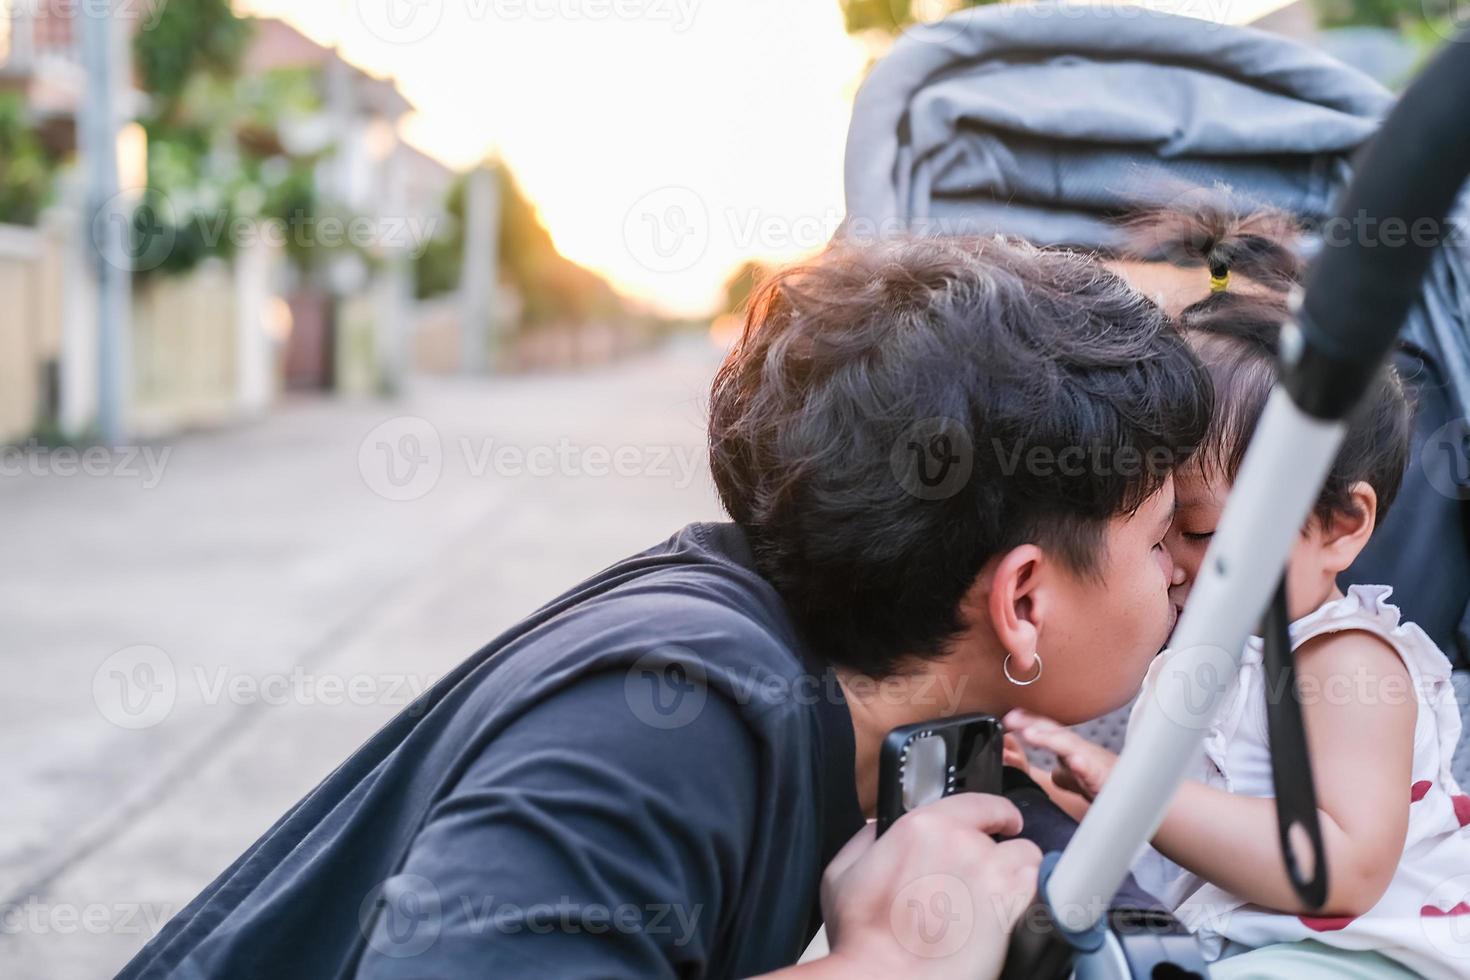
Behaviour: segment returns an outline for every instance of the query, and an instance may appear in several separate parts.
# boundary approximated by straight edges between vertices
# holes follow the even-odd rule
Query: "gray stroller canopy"
[[[1350,173],[1350,154],[1372,134],[1394,100],[1390,92],[1365,75],[1298,41],[1256,30],[1111,4],[1096,6],[1044,3],[976,8],[907,32],[873,71],[856,98],[844,162],[847,217],[842,233],[859,237],[902,229],[955,234],[1003,233],[1046,245],[1106,247],[1116,240],[1108,218],[1140,206],[1163,204],[1188,185],[1223,186],[1242,201],[1295,212],[1310,228],[1321,226]],[[1425,309],[1406,326],[1405,338],[1433,353],[1452,388],[1458,417],[1470,406],[1470,349],[1464,328],[1470,303],[1464,234],[1431,273]]]

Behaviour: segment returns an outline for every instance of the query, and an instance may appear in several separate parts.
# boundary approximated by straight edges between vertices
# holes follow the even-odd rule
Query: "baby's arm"
[[[1400,860],[1407,830],[1408,801],[1417,701],[1407,672],[1396,652],[1378,637],[1358,630],[1317,637],[1297,650],[1297,667],[1328,866],[1329,892],[1325,908],[1316,914],[1359,915],[1371,908],[1383,894]],[[1182,785],[1152,843],[1166,857],[1246,901],[1293,914],[1306,913],[1289,882],[1280,853],[1274,800],[1236,795],[1188,781]],[[1026,741],[1052,750],[1059,758],[1056,784],[1092,798],[1105,782],[1117,757],[1056,724],[1021,711],[1006,715],[1006,726]]]

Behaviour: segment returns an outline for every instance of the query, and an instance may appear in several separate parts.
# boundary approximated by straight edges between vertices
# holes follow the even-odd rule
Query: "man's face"
[[[1039,645],[1048,682],[1016,691],[1015,704],[1072,724],[1100,716],[1128,702],[1138,691],[1150,662],[1165,643],[1177,617],[1168,593],[1176,570],[1164,543],[1174,515],[1175,499],[1172,477],[1133,514],[1116,517],[1107,526],[1100,574],[1088,578],[1069,571],[1056,577],[1049,614],[1043,627]]]

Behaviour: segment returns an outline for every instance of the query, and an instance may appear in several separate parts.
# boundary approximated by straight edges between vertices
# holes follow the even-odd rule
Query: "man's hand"
[[[963,792],[906,813],[877,841],[872,823],[854,836],[834,858],[823,875],[821,900],[832,953],[821,963],[836,975],[858,977],[905,977],[965,980],[996,977],[1003,964],[1009,932],[1034,894],[1041,852],[1024,839],[995,843],[990,834],[1013,835],[1021,830],[1021,815],[1011,802],[996,796]]]
[[[1109,777],[1118,758],[1115,754],[1092,743],[1052,720],[1018,709],[1006,713],[1003,723],[1008,733],[1016,735],[1022,742],[1054,752],[1059,765],[1052,773],[1055,786],[1081,795],[1090,802],[1095,797]]]

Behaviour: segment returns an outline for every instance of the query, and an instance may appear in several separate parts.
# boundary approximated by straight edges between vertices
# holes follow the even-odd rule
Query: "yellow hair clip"
[[[1210,273],[1210,289],[1212,293],[1218,293],[1227,291],[1229,285],[1230,275],[1228,267],[1222,266],[1211,267]]]

